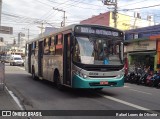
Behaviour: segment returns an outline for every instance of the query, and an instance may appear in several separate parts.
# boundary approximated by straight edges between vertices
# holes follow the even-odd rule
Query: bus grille
[[[118,71],[122,69],[122,67],[111,67],[113,68],[108,67],[104,68],[106,67],[101,68],[103,67],[99,68],[101,67],[85,67],[84,69],[88,71],[102,71],[100,72],[109,71]]]

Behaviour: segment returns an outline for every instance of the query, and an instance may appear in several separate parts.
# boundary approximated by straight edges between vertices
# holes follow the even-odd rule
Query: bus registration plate
[[[108,85],[108,82],[106,81],[102,81],[101,80],[100,85]]]

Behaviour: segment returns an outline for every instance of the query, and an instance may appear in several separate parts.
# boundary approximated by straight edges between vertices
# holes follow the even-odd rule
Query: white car
[[[10,58],[10,65],[15,66],[15,65],[19,65],[24,66],[24,61],[20,55],[12,55]]]

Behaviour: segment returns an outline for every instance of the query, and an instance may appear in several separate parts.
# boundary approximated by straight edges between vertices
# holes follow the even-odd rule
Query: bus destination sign
[[[94,34],[107,36],[111,36],[118,37],[120,32],[106,29],[101,29],[88,27],[82,26],[78,26],[75,28],[75,32],[78,33]]]

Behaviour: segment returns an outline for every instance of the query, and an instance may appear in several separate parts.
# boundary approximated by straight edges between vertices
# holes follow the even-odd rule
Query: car
[[[10,57],[11,56],[5,56],[5,63],[9,63]]]
[[[9,56],[1,56],[0,59],[0,61],[5,63],[9,63]]]
[[[1,56],[0,59],[1,62],[5,62],[5,56]]]
[[[10,58],[9,62],[11,66],[12,64],[12,66],[19,65],[24,66],[24,61],[21,56],[22,55],[11,55]]]

